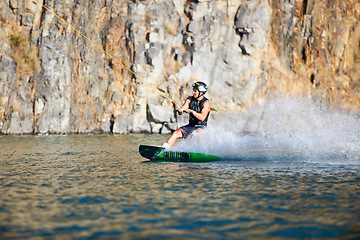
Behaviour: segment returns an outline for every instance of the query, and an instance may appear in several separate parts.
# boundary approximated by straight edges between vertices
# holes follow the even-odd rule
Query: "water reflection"
[[[1,137],[0,188],[0,238],[64,238],[87,239],[120,238],[143,239],[188,239],[291,238],[355,238],[360,236],[359,172],[358,166],[347,166],[288,162],[258,162],[234,161],[200,164],[178,163],[149,163],[140,157],[137,151],[139,143],[149,144],[160,143],[168,136],[148,136],[144,135],[124,136],[108,136],[45,136]]]

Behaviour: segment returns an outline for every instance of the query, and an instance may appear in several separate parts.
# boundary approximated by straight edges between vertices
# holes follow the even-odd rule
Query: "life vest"
[[[203,97],[203,99],[199,101],[197,100],[193,97],[191,97],[191,100],[189,104],[189,109],[193,110],[199,113],[201,113],[202,109],[204,108],[204,104],[208,99],[205,97]],[[210,110],[204,121],[201,121],[194,116],[194,115],[190,113],[189,116],[189,126],[199,126],[197,125],[203,126],[207,126],[208,116],[209,118]]]

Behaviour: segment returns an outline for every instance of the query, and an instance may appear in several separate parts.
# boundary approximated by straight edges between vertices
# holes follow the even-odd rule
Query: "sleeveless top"
[[[189,109],[193,110],[199,113],[201,113],[202,109],[203,109],[203,105],[208,99],[204,97],[203,99],[199,101],[197,100],[193,97],[191,97],[191,100],[189,104]],[[190,113],[189,116],[189,126],[196,126],[198,125],[203,126],[207,126],[208,116],[209,118],[210,110],[204,121],[201,121],[194,116],[194,115]]]

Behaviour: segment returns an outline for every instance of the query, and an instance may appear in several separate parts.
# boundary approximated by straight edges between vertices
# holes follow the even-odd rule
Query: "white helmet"
[[[205,94],[207,91],[207,85],[205,83],[201,82],[196,82],[191,86],[196,89],[200,92],[203,92]]]

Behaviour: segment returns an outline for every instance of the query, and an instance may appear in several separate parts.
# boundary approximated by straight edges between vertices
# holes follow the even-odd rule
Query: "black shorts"
[[[207,126],[201,125],[191,126],[187,125],[185,126],[183,126],[179,128],[182,132],[183,133],[183,137],[182,138],[184,139],[188,137],[192,133],[196,130],[198,129],[202,129],[206,127]]]

